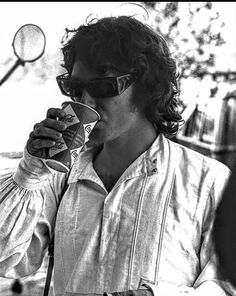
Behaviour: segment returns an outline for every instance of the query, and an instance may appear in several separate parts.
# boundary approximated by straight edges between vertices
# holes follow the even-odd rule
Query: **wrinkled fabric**
[[[103,296],[153,296],[152,291],[147,289],[139,289],[137,290],[131,290],[119,292],[107,293],[105,292]]]
[[[54,290],[56,296],[75,295],[89,295],[135,290],[142,286],[150,288],[156,296],[163,296],[169,290],[172,296],[183,294],[196,295],[197,291],[201,291],[201,295],[227,295],[220,286],[216,271],[216,265],[211,242],[211,228],[215,210],[230,173],[229,169],[218,161],[210,159],[171,141],[160,135],[148,150],[138,157],[125,171],[109,193],[93,168],[93,159],[97,149],[91,147],[81,152],[69,175],[56,172],[46,167],[40,159],[31,156],[25,151],[16,173],[1,177],[0,202],[0,276],[11,277],[20,277],[30,274],[39,268],[50,238],[55,230]],[[62,199],[62,192],[68,176],[68,187]]]

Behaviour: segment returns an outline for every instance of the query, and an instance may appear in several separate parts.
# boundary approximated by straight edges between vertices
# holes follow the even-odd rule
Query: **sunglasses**
[[[123,93],[130,85],[136,81],[137,77],[135,74],[128,74],[116,77],[108,77],[91,80],[87,82],[83,82],[75,79],[71,79],[68,73],[66,73],[56,77],[57,82],[62,94],[71,97],[73,101],[73,97],[81,98],[83,93],[84,88],[88,92],[91,97],[98,98],[105,98],[117,96]]]

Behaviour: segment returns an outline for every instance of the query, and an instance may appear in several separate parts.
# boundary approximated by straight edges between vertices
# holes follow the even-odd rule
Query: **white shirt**
[[[156,296],[187,294],[196,295],[227,295],[219,285],[210,237],[210,232],[215,210],[229,175],[229,169],[223,164],[170,141],[160,135],[148,150],[135,160],[122,175],[110,192],[108,193],[93,167],[94,148],[89,148],[82,152],[71,170],[68,181],[68,188],[61,200],[57,215],[55,231],[54,288],[56,296],[68,295],[88,295],[137,289],[143,284],[149,285]],[[49,238],[54,228],[55,217],[67,175],[47,169],[41,160],[31,156],[25,152],[25,156],[14,175],[2,177],[0,212],[5,214],[0,217],[0,242],[1,252],[0,275],[11,277],[23,276],[31,273],[40,266]]]

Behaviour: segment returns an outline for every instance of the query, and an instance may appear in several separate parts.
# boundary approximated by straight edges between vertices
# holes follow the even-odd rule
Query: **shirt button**
[[[157,168],[155,168],[153,169],[152,170],[153,173],[157,172]]]
[[[155,159],[154,158],[153,163],[156,163],[157,161],[157,159]]]
[[[103,215],[103,219],[109,219],[110,217],[109,211],[108,213],[106,212],[104,212]]]

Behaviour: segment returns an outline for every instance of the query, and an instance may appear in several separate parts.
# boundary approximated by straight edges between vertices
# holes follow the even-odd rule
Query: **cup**
[[[62,132],[62,138],[56,142],[54,146],[50,148],[48,152],[48,156],[45,162],[49,167],[57,171],[65,173],[69,172],[69,171],[84,145],[88,141],[89,135],[93,129],[95,125],[100,118],[100,116],[94,109],[87,105],[77,102],[70,101],[62,102],[62,109],[65,111],[66,115],[60,120],[67,124],[66,130]]]

